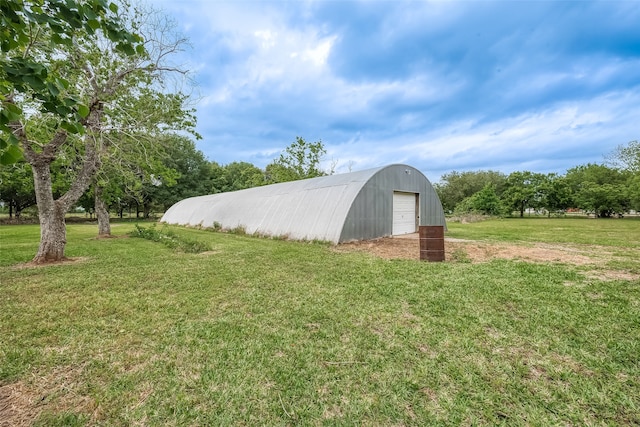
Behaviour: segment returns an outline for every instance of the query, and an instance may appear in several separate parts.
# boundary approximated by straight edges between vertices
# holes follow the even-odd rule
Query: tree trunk
[[[98,236],[100,237],[111,236],[110,219],[108,210],[106,204],[102,198],[103,189],[100,185],[96,184],[94,186],[95,206],[95,210],[98,223]]]
[[[66,236],[65,213],[81,196],[89,185],[98,168],[99,160],[92,138],[85,141],[85,155],[81,169],[65,194],[55,201],[53,196],[50,166],[55,159],[59,148],[65,143],[67,136],[65,131],[59,130],[53,138],[51,142],[44,147],[41,153],[37,153],[27,139],[22,129],[17,129],[25,148],[25,156],[32,167],[41,233],[40,243],[38,251],[32,262],[37,264],[61,261],[65,259],[64,253],[66,242]]]
[[[9,201],[9,218],[12,219],[13,217],[13,200]]]
[[[35,161],[32,165],[37,203],[39,212],[39,219],[41,232],[40,243],[38,251],[33,260],[34,263],[38,264],[61,261],[65,259],[64,252],[66,242],[65,209],[63,205],[53,199],[52,191],[51,178],[49,166],[50,162],[44,161]]]
[[[66,242],[66,237],[65,210],[59,208],[58,203],[55,203],[55,208],[47,215],[39,215],[40,221],[41,235],[39,248],[37,253],[33,260],[34,263],[39,264],[53,262],[58,262],[66,259],[64,254]]]

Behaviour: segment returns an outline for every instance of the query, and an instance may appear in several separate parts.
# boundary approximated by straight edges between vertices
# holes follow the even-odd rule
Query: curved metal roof
[[[377,237],[381,236],[358,236],[350,231],[343,236],[343,229],[348,218],[354,211],[354,202],[371,180],[376,189],[389,180],[390,189],[402,191],[396,179],[388,179],[384,177],[390,173],[395,176],[411,171],[415,171],[412,182],[420,182],[421,187],[428,187],[432,198],[435,193],[428,180],[417,170],[407,165],[392,165],[360,171],[269,185],[231,192],[188,198],[173,205],[162,217],[160,221],[172,224],[212,227],[217,223],[227,230],[242,226],[248,234],[258,233],[273,236],[284,236],[298,240],[322,240],[336,243],[347,240]],[[434,221],[439,224],[444,224],[444,215]],[[442,212],[439,200],[436,207]],[[406,190],[415,191],[414,185]]]

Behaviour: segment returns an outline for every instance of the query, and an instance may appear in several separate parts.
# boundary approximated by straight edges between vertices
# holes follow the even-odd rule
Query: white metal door
[[[417,217],[416,206],[416,193],[394,192],[393,195],[393,216],[392,235],[398,235],[412,233],[416,232],[416,221]]]

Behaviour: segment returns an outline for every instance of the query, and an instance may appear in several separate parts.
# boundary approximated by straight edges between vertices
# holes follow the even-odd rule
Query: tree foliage
[[[640,174],[640,141],[636,140],[624,145],[620,145],[611,153],[607,157],[607,162],[613,167],[624,171],[628,171],[634,174]]]
[[[543,207],[543,197],[540,191],[541,185],[544,181],[544,175],[527,171],[512,172],[507,178],[506,183],[506,188],[502,195],[502,199],[505,205],[510,211],[515,210],[519,212],[520,217],[524,217],[524,212],[527,207],[537,209]]]
[[[320,169],[320,163],[326,153],[323,143],[320,141],[309,143],[300,137],[296,137],[295,141],[285,149],[278,159],[276,159],[266,167],[267,183],[273,183],[284,182],[323,176],[327,175],[328,173]]]
[[[20,140],[16,132],[16,124],[23,116],[25,107],[34,109],[39,113],[49,115],[55,119],[59,130],[82,135],[88,122],[92,106],[88,102],[97,100],[84,98],[74,87],[77,83],[73,77],[63,72],[69,56],[61,53],[68,53],[77,47],[79,40],[86,38],[94,39],[101,36],[112,42],[115,50],[130,55],[139,54],[144,56],[145,50],[142,38],[136,33],[125,29],[117,18],[118,6],[105,0],[73,0],[65,1],[45,0],[26,2],[22,0],[8,0],[0,3],[0,22],[2,29],[0,65],[0,99],[2,106],[0,113],[0,159],[5,165],[21,159]],[[26,104],[27,100],[36,101]]]
[[[0,167],[0,200],[8,205],[10,219],[14,214],[16,218],[20,218],[21,212],[26,208],[36,204],[33,176],[30,166],[24,162],[16,162],[16,163]]]
[[[630,206],[629,190],[628,186],[630,174],[604,165],[588,164],[575,167],[567,171],[566,179],[571,187],[576,207],[592,213],[599,217],[610,217],[616,214],[621,214],[628,210]]]
[[[64,258],[65,235],[64,214],[79,198],[91,183],[100,165],[100,159],[113,141],[105,137],[113,135],[132,135],[131,129],[135,126],[139,135],[155,136],[170,128],[188,129],[194,126],[193,114],[183,106],[186,96],[176,92],[165,91],[161,83],[166,81],[167,72],[177,71],[167,60],[185,41],[174,37],[148,12],[123,4],[119,7],[104,0],[43,0],[28,2],[11,0],[2,2],[3,37],[0,61],[0,87],[2,106],[0,117],[3,161],[13,161],[22,153],[32,167],[41,228],[41,243],[33,262],[55,261]],[[51,176],[51,166],[70,146],[77,155],[78,168],[70,185],[60,197],[54,199]]]
[[[538,183],[538,187],[535,192],[538,198],[537,207],[546,210],[549,216],[554,212],[563,212],[567,209],[572,207],[573,202],[571,190],[565,177],[554,173],[545,175],[541,175]]]
[[[620,145],[611,153],[607,157],[608,164],[614,168],[627,173],[628,177],[627,184],[627,197],[630,208],[640,212],[640,141],[636,140],[624,145]]]
[[[196,149],[195,143],[186,136],[175,134],[168,134],[162,138],[160,145],[163,147],[164,155],[160,157],[161,163],[140,180],[141,185],[140,190],[135,196],[135,200],[142,205],[146,217],[152,209],[163,211],[182,199],[211,193],[212,181],[212,166],[205,158],[202,152]]]
[[[495,190],[495,186],[488,182],[481,190],[466,198],[456,206],[455,212],[459,214],[470,213],[477,213],[487,215],[492,215],[496,216],[502,214],[504,210],[502,203]]]
[[[247,162],[232,162],[222,168],[221,175],[217,182],[216,192],[220,192],[235,191],[253,187],[260,186],[265,184],[265,175],[264,171],[252,164]]]
[[[450,212],[454,210],[459,203],[480,191],[488,185],[492,185],[497,195],[500,196],[504,188],[506,179],[505,175],[499,172],[488,170],[484,171],[469,171],[463,172],[453,171],[441,177],[441,182],[435,185],[435,189],[439,196],[445,210]]]
[[[628,196],[630,207],[636,211],[640,211],[640,174],[634,174],[629,178],[628,185]]]

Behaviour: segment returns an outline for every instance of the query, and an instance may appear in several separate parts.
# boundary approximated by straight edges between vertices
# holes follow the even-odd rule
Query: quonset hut
[[[173,205],[160,220],[169,224],[212,227],[216,224],[227,230],[242,226],[248,234],[256,233],[272,236],[283,236],[298,240],[321,240],[336,243],[412,233],[417,232],[419,225],[445,225],[445,217],[441,203],[429,180],[418,170],[410,166],[398,164],[355,172],[275,184],[231,192],[188,198]]]

